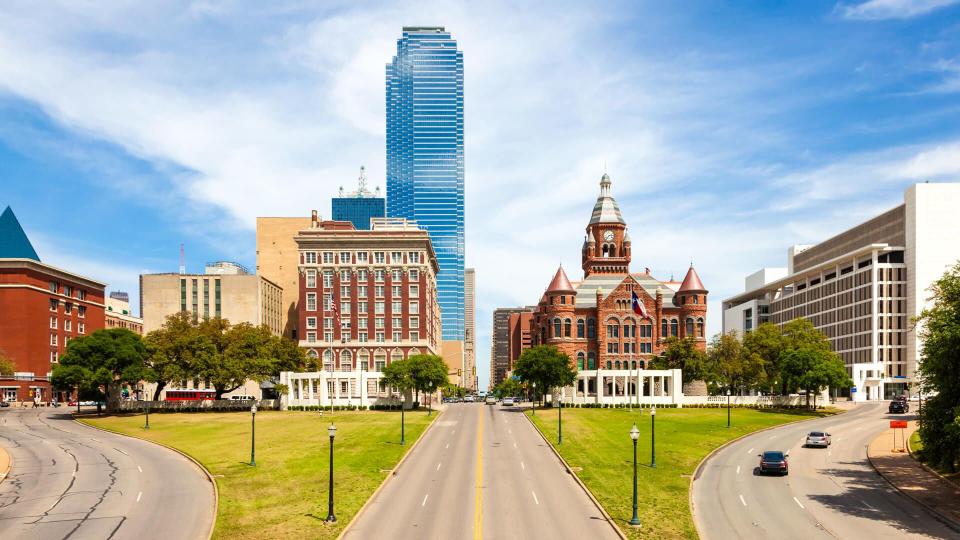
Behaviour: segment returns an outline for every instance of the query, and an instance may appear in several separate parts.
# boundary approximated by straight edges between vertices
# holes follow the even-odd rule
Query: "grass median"
[[[727,409],[658,409],[656,415],[656,468],[651,468],[651,418],[649,409],[563,409],[563,444],[557,446],[558,414],[556,409],[537,409],[533,421],[564,458],[624,532],[631,538],[698,538],[689,507],[690,479],[698,463],[715,448],[732,439],[757,430],[805,418],[830,414],[835,411],[787,411],[731,409],[732,427],[727,429]],[[631,528],[628,523],[632,516],[632,500],[633,448],[629,433],[635,422],[640,432],[638,443],[638,504],[641,529]]]
[[[392,411],[335,412],[329,413],[261,411],[256,415],[256,467],[250,467],[250,413],[201,413],[151,414],[149,432],[143,429],[144,415],[87,418],[82,421],[94,426],[172,446],[192,456],[205,466],[216,479],[219,492],[219,505],[214,538],[335,538],[357,512],[403,455],[437,414],[428,417],[426,412],[406,412],[406,446],[400,446],[400,413]],[[332,421],[337,427],[334,449],[335,512],[338,520],[335,524],[324,523],[327,512],[329,461],[329,440],[327,429]]]

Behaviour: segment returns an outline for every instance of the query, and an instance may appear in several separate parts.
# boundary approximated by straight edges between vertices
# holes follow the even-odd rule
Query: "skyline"
[[[201,2],[148,7],[57,8],[13,5],[0,9],[0,171],[6,188],[0,206],[12,206],[43,260],[129,291],[135,306],[139,272],[176,270],[180,242],[187,245],[188,269],[198,270],[207,260],[228,259],[254,266],[253,218],[259,215],[309,215],[310,209],[326,209],[338,186],[352,182],[357,166],[367,165],[373,186],[384,187],[383,67],[401,27],[420,20],[446,26],[466,55],[467,266],[478,268],[477,369],[483,386],[488,371],[492,308],[534,304],[559,262],[576,269],[582,233],[600,176],[608,169],[626,221],[635,228],[634,271],[647,265],[662,279],[681,275],[692,257],[711,295],[708,335],[719,331],[719,300],[742,290],[742,276],[765,266],[782,266],[789,244],[817,242],[896,205],[910,182],[958,179],[960,170],[960,108],[953,103],[960,88],[960,14],[954,1],[873,1],[786,6],[701,4],[671,9],[614,4],[599,13],[579,5],[523,9],[440,4],[414,8],[345,4],[311,10],[290,6],[243,10]],[[163,20],[165,27],[130,22]]]

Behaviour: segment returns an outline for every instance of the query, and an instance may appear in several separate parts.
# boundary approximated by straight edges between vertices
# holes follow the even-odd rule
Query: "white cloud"
[[[927,14],[941,8],[957,4],[959,0],[869,0],[855,5],[838,4],[837,10],[844,18],[858,20],[870,20],[905,19]]]

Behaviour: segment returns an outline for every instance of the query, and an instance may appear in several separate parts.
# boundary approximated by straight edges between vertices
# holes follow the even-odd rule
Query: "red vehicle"
[[[762,475],[768,473],[773,473],[783,475],[788,475],[788,470],[787,454],[780,451],[766,451],[759,455],[760,459],[759,472]]]
[[[216,392],[212,390],[170,390],[166,392],[165,399],[167,401],[190,401],[215,400]]]

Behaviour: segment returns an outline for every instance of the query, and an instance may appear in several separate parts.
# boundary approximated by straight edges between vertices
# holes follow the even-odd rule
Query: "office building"
[[[113,291],[106,300],[105,317],[105,328],[124,328],[143,336],[143,318],[134,316],[130,308],[128,293],[119,291]]]
[[[338,197],[332,199],[332,220],[337,221],[350,221],[356,230],[369,230],[371,226],[370,219],[386,217],[386,200],[380,196],[380,187],[376,188],[375,192],[370,192],[367,188],[367,181],[365,168],[361,167],[360,175],[358,181],[358,189],[354,192],[345,195],[342,186]]]
[[[500,308],[494,309],[491,342],[490,377],[490,385],[491,389],[504,380],[516,359],[512,356],[515,352],[518,358],[520,350],[511,348],[511,336],[516,336],[523,328],[521,320],[513,315],[527,315],[526,319],[529,323],[529,316],[535,308],[531,307]]]
[[[104,308],[105,284],[95,280],[43,263],[37,254],[11,208],[7,207],[0,217],[0,353],[12,361],[15,373],[0,376],[0,399],[10,402],[32,400],[37,394],[44,403],[52,397],[49,379],[53,368],[59,361],[71,339],[88,335],[104,328]],[[58,399],[63,400],[68,396],[62,394]]]
[[[463,386],[469,390],[477,391],[476,354],[475,321],[475,306],[476,274],[475,269],[469,268],[465,270],[465,327],[463,381]]]
[[[910,391],[909,384],[914,381],[922,344],[911,321],[928,305],[929,287],[960,259],[960,223],[954,214],[960,202],[960,183],[924,184],[912,185],[906,190],[902,204],[817,244],[795,246],[789,249],[786,275],[765,277],[748,283],[746,292],[723,301],[725,331],[746,332],[764,319],[781,326],[794,319],[804,317],[829,338],[834,351],[840,355],[854,384],[853,388],[840,390],[840,395],[848,395],[856,401],[884,399]]]
[[[243,267],[234,263],[219,262],[207,264],[204,274],[185,274],[173,273],[141,274],[140,279],[140,304],[144,333],[160,328],[168,316],[182,312],[192,313],[194,320],[218,317],[228,320],[232,324],[247,322],[255,326],[266,325],[275,335],[281,335],[283,328],[282,290],[280,286],[262,276],[248,273]]]
[[[310,228],[311,216],[301,217],[258,217],[256,221],[256,274],[282,287],[281,304],[281,313],[283,336],[295,340],[301,339],[302,335],[298,326],[298,303],[299,295],[298,249],[294,238],[300,230]]]
[[[429,232],[440,268],[437,278],[444,340],[463,341],[465,332],[464,308],[464,128],[463,57],[450,33],[442,27],[404,27],[402,36],[397,42],[397,53],[386,67],[387,216],[414,220]]]

